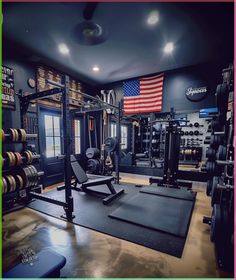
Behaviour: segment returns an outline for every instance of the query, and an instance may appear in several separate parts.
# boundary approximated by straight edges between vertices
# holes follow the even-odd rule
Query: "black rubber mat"
[[[191,216],[192,213],[193,203],[192,201],[177,199],[169,197],[161,196],[154,195],[145,193],[138,193],[131,198],[125,203],[109,215],[110,217],[129,222],[146,227],[156,230],[162,231],[182,237],[186,237]]]
[[[151,194],[168,197],[181,199],[193,201],[196,197],[196,193],[190,191],[185,188],[180,189],[176,189],[172,188],[173,189],[162,187],[154,186],[150,186],[148,187],[144,187],[139,191],[142,193],[146,193]]]
[[[131,198],[141,190],[133,185],[123,185],[116,188],[124,188],[125,193],[108,205],[103,205],[102,200],[98,197],[74,191],[73,190],[74,204],[74,213],[75,217],[72,223],[85,227],[125,240],[147,247],[177,257],[181,257],[184,248],[185,238],[180,237],[169,234],[122,221],[117,219],[110,218],[108,215],[122,205],[127,203],[130,198]],[[43,201],[36,200],[29,203],[30,208],[60,219],[64,213],[63,208]],[[47,193],[48,196],[57,199],[64,200],[64,191],[58,191],[54,190]],[[100,190],[107,190],[107,188],[101,187]],[[169,208],[172,205],[168,205]]]

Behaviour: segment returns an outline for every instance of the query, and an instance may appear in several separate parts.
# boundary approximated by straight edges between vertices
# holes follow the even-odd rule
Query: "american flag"
[[[128,81],[123,83],[124,101],[124,110],[125,114],[136,114],[154,112],[160,112],[162,109],[162,97],[163,89],[164,73],[158,75],[146,78],[140,78],[142,79]]]

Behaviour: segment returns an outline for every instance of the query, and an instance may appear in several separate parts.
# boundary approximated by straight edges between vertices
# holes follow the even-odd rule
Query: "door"
[[[45,172],[43,184],[47,186],[58,183],[63,181],[64,177],[64,161],[56,156],[63,154],[62,139],[62,135],[61,126],[62,128],[60,113],[56,111],[40,109],[40,123],[41,121],[40,130],[40,148],[42,157],[41,164],[42,164],[41,169]]]

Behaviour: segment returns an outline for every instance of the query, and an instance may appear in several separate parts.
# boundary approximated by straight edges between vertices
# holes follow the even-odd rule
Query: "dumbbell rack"
[[[234,231],[234,153],[233,138],[234,113],[231,109],[229,117],[228,106],[229,101],[233,103],[233,97],[231,101],[229,97],[230,90],[233,90],[233,71],[230,67],[222,71],[223,77],[223,83],[217,86],[216,93],[216,101],[219,113],[211,122],[212,134],[209,140],[210,147],[205,154],[208,159],[206,166],[206,170],[209,175],[206,192],[208,196],[211,196],[211,204],[213,208],[212,215],[211,217],[204,217],[203,222],[210,225],[210,240],[215,243],[215,246],[218,265],[221,269],[232,272],[234,265],[233,261],[234,257],[233,249],[234,247],[233,241]]]
[[[36,185],[39,176],[43,175],[43,172],[37,172],[37,170],[32,164],[31,167],[27,167],[27,162],[31,165],[33,161],[40,159],[40,155],[35,154],[33,155],[30,151],[25,151],[26,147],[27,143],[27,139],[32,139],[37,138],[37,134],[27,134],[24,132],[24,135],[18,134],[16,129],[10,129],[9,131],[14,133],[5,134],[2,129],[2,139],[4,145],[22,144],[23,149],[25,152],[21,154],[17,152],[6,152],[2,154],[6,156],[4,159],[2,156],[2,167],[3,179],[3,183],[5,179],[5,184],[2,184],[2,201],[3,215],[13,211],[23,208],[29,200],[29,191],[33,190],[39,192],[41,191],[41,186]],[[23,172],[25,167],[30,168],[31,172],[31,176],[34,171],[34,180],[35,184],[33,184],[33,181],[30,182],[31,186],[29,186],[29,181],[25,186],[25,182],[22,177],[18,174]],[[23,129],[18,129],[18,132],[25,131]]]

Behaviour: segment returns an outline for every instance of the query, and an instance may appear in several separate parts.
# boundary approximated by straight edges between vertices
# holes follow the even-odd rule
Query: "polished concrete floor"
[[[162,253],[88,229],[56,219],[27,208],[8,214],[4,216],[3,227],[2,231],[3,237],[3,272],[9,269],[20,261],[20,254],[22,249],[29,247],[38,252],[43,249],[49,248],[58,252],[66,257],[67,263],[62,272],[61,277],[86,278],[158,278],[162,277],[187,278],[200,278],[229,277],[231,276],[218,270],[215,257],[214,246],[209,239],[209,227],[202,223],[202,216],[211,214],[210,200],[205,194],[205,184],[195,183],[193,188],[198,192],[196,202],[187,239],[182,258],[178,258]],[[143,176],[133,175],[122,175],[122,181],[138,184],[148,184],[148,178]]]

